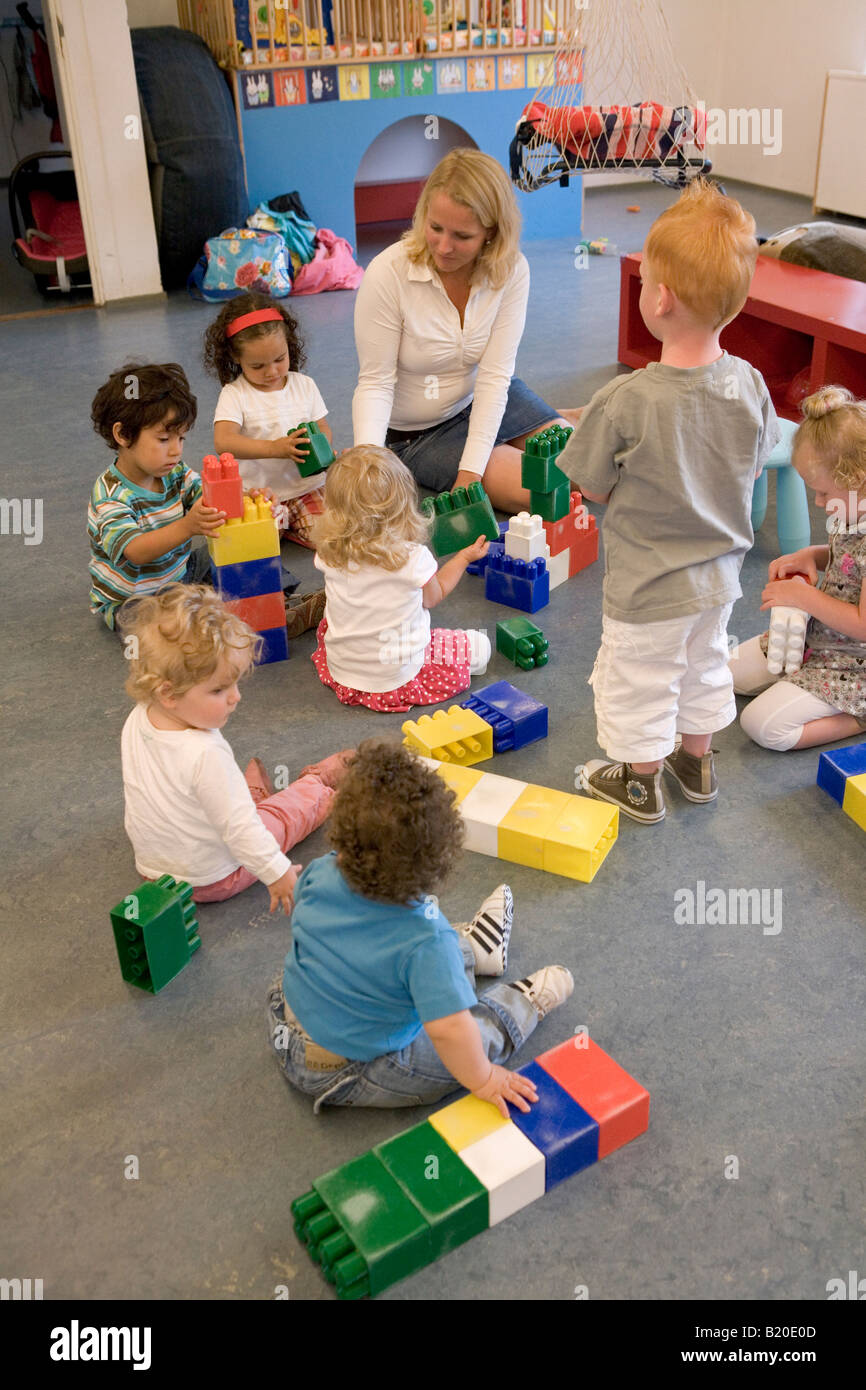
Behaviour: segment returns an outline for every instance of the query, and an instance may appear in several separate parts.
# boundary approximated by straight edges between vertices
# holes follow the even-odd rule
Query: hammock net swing
[[[547,62],[545,81],[521,115],[510,149],[511,179],[527,193],[555,181],[566,187],[572,173],[614,171],[644,174],[670,186],[681,187],[712,167],[703,154],[706,138],[706,116],[677,58],[659,0],[587,0],[573,0],[567,35]]]

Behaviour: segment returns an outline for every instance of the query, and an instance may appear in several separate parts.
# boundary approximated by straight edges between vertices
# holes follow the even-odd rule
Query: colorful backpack
[[[220,301],[234,298],[240,291],[255,291],[276,298],[288,296],[292,288],[291,263],[285,239],[277,233],[244,228],[230,228],[207,240],[204,253],[188,278],[189,293],[209,301]]]

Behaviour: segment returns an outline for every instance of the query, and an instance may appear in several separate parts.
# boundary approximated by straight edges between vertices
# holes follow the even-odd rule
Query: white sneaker
[[[517,982],[509,982],[510,986],[524,994],[535,1007],[541,1019],[565,1002],[572,994],[574,987],[574,981],[570,971],[561,965],[552,965],[541,969]]]
[[[469,940],[475,957],[475,974],[485,976],[502,976],[507,966],[507,955],[513,919],[513,897],[508,884],[501,884],[486,898],[470,924],[458,928],[459,934]]]
[[[492,649],[490,639],[484,630],[471,630],[465,630],[470,646],[470,675],[484,675],[492,655]]]

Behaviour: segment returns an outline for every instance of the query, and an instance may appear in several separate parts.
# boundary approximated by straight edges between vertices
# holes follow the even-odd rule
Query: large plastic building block
[[[437,557],[442,558],[467,547],[482,535],[493,541],[499,541],[500,531],[490,501],[480,481],[469,485],[468,489],[460,487],[432,498],[424,498],[420,509],[435,520],[430,544]]]
[[[213,564],[219,567],[262,558],[279,556],[280,552],[278,527],[271,511],[271,504],[264,498],[253,499],[248,496],[244,498],[244,517],[229,519],[214,538],[208,538],[208,547]]]
[[[509,1102],[509,1112],[515,1125],[545,1157],[545,1191],[566,1178],[596,1162],[599,1155],[599,1124],[543,1067],[534,1062],[519,1068],[519,1072],[535,1084],[538,1098],[526,1114]]]
[[[587,513],[587,525],[579,530],[569,550],[569,577],[573,577],[577,573],[587,567],[598,559],[599,541],[598,527],[594,517]]]
[[[484,775],[477,767],[467,767],[452,763],[445,763],[422,755],[422,760],[438,773],[455,794],[457,804],[462,802],[475,785],[480,782]]]
[[[284,622],[282,626],[259,631],[258,635],[263,639],[263,647],[258,660],[259,665],[269,664],[289,659],[289,645],[284,613]]]
[[[550,553],[541,517],[524,511],[512,517],[504,538],[505,553],[516,559],[520,559],[526,562],[539,558],[548,561]]]
[[[489,724],[472,711],[455,705],[446,710],[437,710],[433,716],[423,715],[416,721],[406,721],[402,726],[405,745],[428,757],[447,763],[453,761],[467,767],[493,756],[493,732]]]
[[[862,829],[866,830],[866,774],[859,774],[848,778],[845,789],[845,793],[842,805],[843,811]]]
[[[537,1064],[551,1075],[558,1083],[599,1125],[598,1155],[599,1161],[648,1129],[650,1099],[648,1091],[637,1082],[589,1037],[583,1035],[569,1039],[536,1058]]]
[[[767,668],[771,675],[793,674],[800,670],[803,663],[807,628],[810,615],[802,609],[779,605],[771,608],[768,637]]]
[[[462,703],[462,707],[471,709],[493,727],[493,752],[500,753],[517,749],[548,736],[548,707],[505,681],[500,681],[478,690]]]
[[[847,779],[856,775],[866,773],[866,743],[831,750],[820,755],[816,783],[838,802],[840,806],[843,805]]]
[[[225,606],[255,631],[262,633],[267,630],[284,626],[286,621],[285,600],[281,590],[257,596],[231,600],[223,600]]]
[[[491,1227],[543,1195],[545,1191],[545,1157],[513,1122],[504,1122],[504,1126],[460,1151],[460,1158],[486,1187],[489,1194],[489,1223]]]
[[[222,453],[218,458],[214,455],[205,456],[202,463],[202,491],[205,505],[216,508],[224,512],[228,518],[242,518],[244,511],[243,488],[238,465],[234,456],[229,453]]]
[[[281,591],[282,583],[282,567],[279,555],[219,566],[212,565],[212,578],[214,587],[224,602],[256,597]]]
[[[498,849],[499,857],[540,870],[544,869],[544,845],[546,834],[557,816],[564,811],[570,794],[529,784],[499,822]]]
[[[188,964],[191,956],[201,945],[191,885],[164,874],[154,882],[143,883],[111,911],[111,919],[123,980],[151,993],[157,993]]]
[[[521,470],[523,486],[531,491],[548,494],[566,481],[566,477],[553,461],[558,457],[573,432],[569,426],[553,425],[527,438],[522,456]]]
[[[545,831],[542,867],[545,871],[591,883],[616,840],[618,833],[619,809],[611,804],[583,796],[571,795]]]
[[[518,780],[491,774],[482,774],[479,781],[460,802],[460,809],[464,824],[464,849],[497,857],[499,853],[499,825],[503,817],[526,788],[527,784]]]
[[[488,563],[485,575],[485,599],[516,608],[532,614],[549,603],[549,578],[544,560],[537,559],[527,563],[507,555],[499,556],[488,557]]]
[[[504,541],[494,541],[490,543],[489,549],[486,555],[468,565],[465,572],[474,576],[483,576],[486,572],[490,557],[495,554],[500,555],[505,554],[505,548]]]
[[[551,555],[556,555],[571,548],[579,531],[590,529],[590,523],[595,524],[595,520],[587,510],[579,491],[572,491],[570,495],[568,513],[557,521],[543,521],[543,527]]]
[[[306,431],[309,442],[309,450],[304,458],[296,461],[299,473],[304,478],[326,470],[334,462],[335,456],[330,443],[327,437],[313,421],[293,428],[301,428]],[[293,433],[294,429],[286,432]]]
[[[530,491],[530,502],[533,512],[541,516],[544,521],[555,522],[568,516],[570,509],[570,489],[571,485],[567,478],[563,478],[563,482],[548,492]]]
[[[567,581],[570,576],[569,572],[572,552],[564,549],[560,554],[551,557],[547,560],[549,579],[549,587],[551,593],[563,583]]]
[[[549,643],[539,628],[527,619],[517,618],[496,622],[496,649],[524,671],[547,664],[549,656]]]
[[[427,1121],[373,1148],[373,1152],[402,1190],[421,1212],[430,1227],[432,1247],[436,1256],[442,1255],[489,1226],[489,1200],[487,1190],[461,1160],[452,1148]]]
[[[455,1152],[459,1154],[469,1146],[509,1124],[496,1106],[468,1095],[450,1104],[429,1117],[429,1122]]]

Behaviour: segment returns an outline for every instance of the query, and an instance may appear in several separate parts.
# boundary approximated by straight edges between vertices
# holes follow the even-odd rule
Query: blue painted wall
[[[488,92],[345,101],[338,100],[292,106],[242,110],[243,138],[251,205],[297,188],[313,220],[355,243],[354,184],[359,163],[368,146],[387,126],[407,116],[434,114],[460,124],[484,152],[494,156],[508,169],[508,147],[521,111],[533,94],[525,89]],[[580,181],[573,178],[567,190],[553,184],[529,195],[515,190],[522,214],[524,240],[580,235]]]

